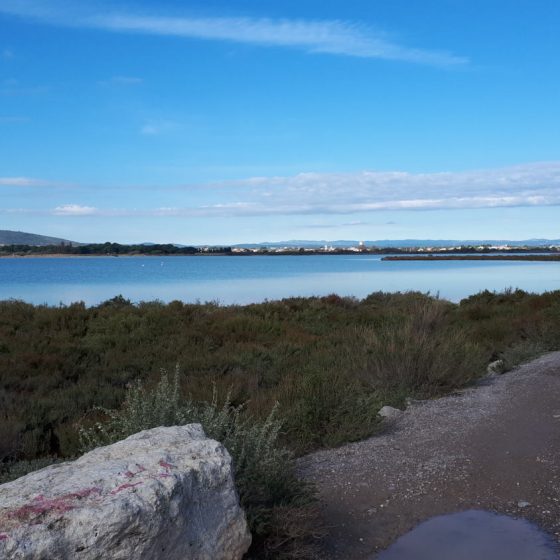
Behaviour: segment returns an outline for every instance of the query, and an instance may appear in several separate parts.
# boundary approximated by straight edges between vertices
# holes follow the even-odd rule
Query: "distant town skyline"
[[[409,0],[382,2],[343,1],[208,0],[186,4],[177,0],[122,2],[115,0],[3,0],[0,9],[0,228],[88,241],[206,243],[230,244],[297,239],[520,239],[560,237],[560,118],[559,3],[552,1],[427,0],[421,6]]]

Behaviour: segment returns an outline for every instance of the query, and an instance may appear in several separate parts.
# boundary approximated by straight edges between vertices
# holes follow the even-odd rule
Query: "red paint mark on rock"
[[[37,496],[32,502],[24,505],[14,511],[8,512],[8,516],[21,522],[32,521],[44,514],[55,513],[61,514],[71,510],[75,507],[70,502],[69,496],[64,496],[51,499],[47,499],[42,496]]]
[[[101,489],[96,487],[90,487],[79,490],[76,492],[52,498],[47,498],[43,495],[38,495],[30,502],[12,511],[7,512],[6,516],[19,522],[41,523],[40,518],[45,515],[52,514],[63,514],[75,508],[76,506],[74,501],[87,498],[94,494],[101,495]]]
[[[163,460],[160,460],[158,464],[162,467],[168,470],[173,468],[177,468],[175,466],[169,463],[162,459]]]

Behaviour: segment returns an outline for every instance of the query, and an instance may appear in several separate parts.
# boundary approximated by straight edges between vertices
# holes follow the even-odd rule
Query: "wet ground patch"
[[[468,511],[435,517],[424,522],[408,533],[399,538],[395,543],[376,557],[377,560],[552,560],[559,560],[560,552],[550,536],[528,521],[484,511],[470,510]]]

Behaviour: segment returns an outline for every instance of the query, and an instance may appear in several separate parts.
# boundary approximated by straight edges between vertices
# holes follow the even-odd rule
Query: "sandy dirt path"
[[[476,386],[440,399],[414,403],[379,436],[332,450],[322,451],[300,459],[302,475],[316,483],[319,489],[322,517],[329,530],[324,557],[332,559],[357,560],[374,558],[376,553],[420,522],[437,515],[470,509],[484,509],[533,520],[560,540],[560,351],[549,354],[504,375],[485,379]]]

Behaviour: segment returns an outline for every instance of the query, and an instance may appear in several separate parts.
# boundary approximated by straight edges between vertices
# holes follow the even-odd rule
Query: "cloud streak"
[[[38,187],[47,186],[50,184],[47,182],[42,180],[26,177],[0,177],[0,186],[17,187]]]
[[[237,206],[229,206],[229,212],[250,213],[347,214],[385,210],[419,210],[485,208],[521,206],[547,206],[560,204],[560,161],[516,166],[507,168],[448,173],[432,173],[382,172],[368,171],[339,174],[303,173],[289,177],[258,177],[219,184],[224,191],[232,190]]]
[[[56,207],[52,212],[53,215],[60,216],[90,216],[99,214],[99,210],[97,208],[89,206],[83,206],[75,204],[67,204],[60,206]]]
[[[245,180],[231,181],[202,185],[188,185],[180,189],[158,189],[162,199],[172,193],[172,198],[184,203],[153,208],[106,208],[70,203],[37,212],[59,216],[152,217],[186,218],[191,217],[239,217],[289,215],[361,215],[347,220],[344,225],[362,225],[363,214],[385,211],[417,211],[492,208],[548,206],[560,205],[560,161],[521,165],[498,169],[489,169],[461,172],[423,173],[365,171],[354,173],[304,173],[282,177],[253,177]],[[26,187],[43,185],[47,183],[24,177],[0,178],[0,185]],[[3,210],[15,214],[21,210]]]
[[[49,6],[33,0],[6,0],[0,8],[0,13],[35,19],[50,24],[101,29],[109,31],[180,37],[191,39],[233,42],[266,47],[280,47],[297,49],[312,53],[401,61],[439,66],[454,66],[468,63],[468,59],[448,52],[403,46],[385,34],[366,26],[342,20],[305,20],[235,17],[185,17],[109,11],[99,12],[91,5],[62,5],[58,2],[49,2]]]

